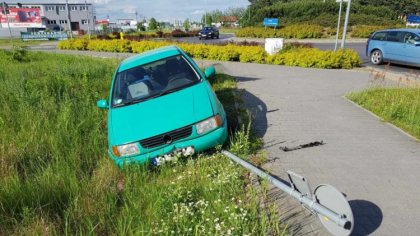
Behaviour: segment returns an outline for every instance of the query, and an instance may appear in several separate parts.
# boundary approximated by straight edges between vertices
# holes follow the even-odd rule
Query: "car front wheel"
[[[376,65],[379,65],[383,63],[383,55],[381,51],[379,50],[374,50],[371,54],[370,58],[372,63]]]

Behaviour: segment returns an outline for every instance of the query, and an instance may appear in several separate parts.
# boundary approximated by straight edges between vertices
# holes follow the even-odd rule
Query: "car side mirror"
[[[97,107],[103,109],[108,109],[109,107],[108,101],[103,99],[99,100],[97,102]]]
[[[214,67],[212,66],[208,67],[207,67],[204,72],[204,73],[206,77],[206,78],[210,78],[216,74],[216,71]]]

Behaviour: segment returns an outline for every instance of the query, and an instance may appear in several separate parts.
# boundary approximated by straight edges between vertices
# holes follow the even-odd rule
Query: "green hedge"
[[[343,68],[348,69],[362,65],[358,53],[351,49],[340,50],[336,52],[330,51],[324,51],[314,48],[304,48],[298,47],[294,48],[290,48],[272,56],[266,54],[264,48],[260,46],[242,46],[230,44],[221,46],[219,45],[176,43],[176,45],[189,55],[195,58],[203,58],[212,60],[227,61],[234,61],[256,63],[261,63],[281,65],[322,68]],[[95,40],[78,39],[58,42],[59,49],[80,50],[85,50],[111,52],[121,52],[140,53],[161,47],[175,44],[175,43],[163,41],[158,42],[152,41],[105,40]]]
[[[405,28],[405,25],[400,25],[396,24],[398,25],[365,25],[353,26],[352,28],[351,35],[352,37],[363,38],[368,38],[370,35],[372,33],[379,30],[394,28]]]
[[[284,27],[280,29],[265,28],[259,27],[249,27],[243,28],[237,31],[236,34],[237,37],[244,37],[265,38],[274,38],[276,37],[289,39],[292,38],[300,39],[311,38],[321,38],[323,35],[323,27],[318,25],[304,24],[298,25],[292,25]]]

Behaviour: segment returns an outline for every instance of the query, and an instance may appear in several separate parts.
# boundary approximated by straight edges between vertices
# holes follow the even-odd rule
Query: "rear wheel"
[[[374,50],[371,54],[370,58],[372,63],[376,65],[379,65],[383,63],[383,53],[379,50]]]

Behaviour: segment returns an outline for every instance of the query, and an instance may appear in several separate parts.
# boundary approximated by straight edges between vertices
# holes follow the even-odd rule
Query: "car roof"
[[[379,32],[388,32],[399,31],[410,32],[418,34],[420,34],[420,29],[414,29],[406,28],[403,28],[399,29],[391,29],[376,31]]]
[[[121,62],[118,72],[121,72],[134,67],[141,65],[147,64],[165,58],[182,54],[180,49],[178,47],[174,46],[165,46],[167,47],[163,47],[145,52],[128,58]]]

